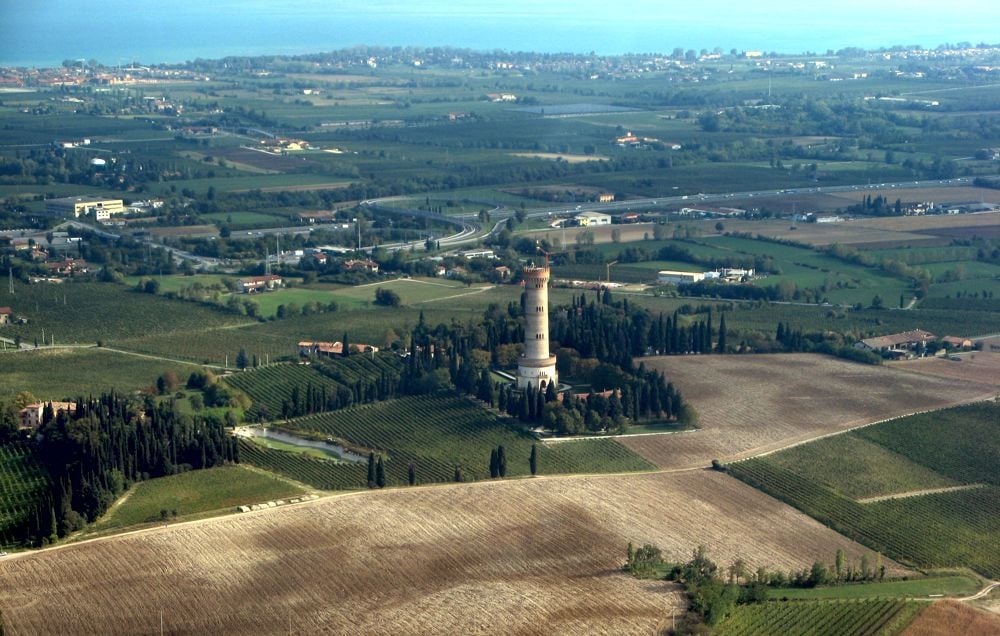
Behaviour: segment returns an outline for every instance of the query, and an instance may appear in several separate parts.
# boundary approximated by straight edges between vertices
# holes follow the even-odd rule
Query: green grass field
[[[297,496],[304,491],[283,480],[243,466],[234,465],[188,472],[137,483],[132,488],[121,503],[113,507],[104,517],[94,524],[93,531],[98,532],[110,529],[121,529],[141,524],[163,521],[161,510],[168,510],[168,518],[183,518],[210,512],[231,512],[237,505],[244,505]]]
[[[969,575],[956,575],[954,576],[935,576],[907,580],[825,586],[813,588],[783,588],[768,590],[769,599],[786,598],[792,600],[825,599],[900,598],[962,597],[974,594],[982,587],[980,580]]]

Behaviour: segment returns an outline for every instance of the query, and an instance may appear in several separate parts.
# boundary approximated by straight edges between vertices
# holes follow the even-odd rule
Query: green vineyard
[[[366,482],[366,466],[359,464],[326,460],[301,453],[287,452],[268,448],[241,438],[239,450],[241,462],[280,474],[313,487],[326,490],[344,490],[364,487]]]
[[[529,475],[529,458],[535,439],[531,434],[502,420],[469,399],[451,394],[439,394],[431,396],[407,397],[291,420],[283,428],[342,439],[351,446],[375,451],[384,457],[387,485],[407,484],[409,466],[412,462],[418,483],[453,481],[456,467],[461,468],[464,480],[488,479],[490,451],[504,445],[509,476]],[[551,445],[537,444],[539,474],[580,472],[613,472],[649,470],[654,467],[612,439],[598,439]],[[339,463],[287,452],[263,449],[253,442],[242,442],[241,461],[279,472],[316,487],[327,489],[359,488],[366,486],[367,474],[365,465]]]
[[[927,567],[967,566],[990,578],[1000,576],[1000,552],[995,549],[1000,543],[1000,531],[995,522],[1000,516],[1000,488],[992,486],[863,504],[842,496],[799,475],[770,463],[767,457],[731,464],[727,469],[739,479],[799,509],[834,529],[897,560]]]
[[[996,523],[1000,510],[1000,403],[985,402],[900,418],[726,467],[734,476],[809,514],[827,525],[895,559],[924,567],[967,566],[990,578],[1000,576],[1000,528]],[[857,496],[904,494],[956,484],[969,484],[968,489],[862,502]]]
[[[397,389],[402,362],[398,356],[387,353],[379,353],[374,356],[356,355],[345,358],[316,359],[310,365],[290,364],[273,365],[241,372],[225,378],[228,384],[248,394],[254,403],[246,416],[252,420],[285,419],[302,415],[332,410],[392,397]]]
[[[18,529],[23,528],[28,517],[36,508],[39,498],[48,490],[48,479],[44,470],[37,462],[27,445],[22,442],[14,442],[0,445],[0,546],[7,547],[19,543],[16,533]]]
[[[962,483],[988,483],[1000,486],[1000,402],[984,402],[916,415],[857,430],[852,434],[880,445],[919,464]]]
[[[861,601],[807,601],[773,602],[737,606],[734,611],[713,633],[719,636],[769,636],[775,634],[786,636],[820,634],[838,636],[890,635],[900,633],[924,607],[921,603],[892,600],[865,600]]]

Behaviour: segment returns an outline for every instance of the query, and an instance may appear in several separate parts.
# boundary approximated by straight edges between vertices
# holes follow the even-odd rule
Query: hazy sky
[[[911,43],[931,47],[946,42],[1000,42],[1000,0],[914,0],[895,2],[854,0],[789,2],[773,0],[676,1],[672,0],[504,0],[488,2],[449,0],[0,0],[0,63],[91,57],[113,63],[112,57],[137,55],[147,61],[181,61],[199,56],[323,51],[362,44],[431,46],[448,45],[467,48],[610,53],[668,51],[676,47],[758,49],[792,53],[858,46],[871,48]]]

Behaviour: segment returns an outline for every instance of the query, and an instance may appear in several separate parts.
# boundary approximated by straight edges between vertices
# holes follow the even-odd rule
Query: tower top
[[[522,268],[522,274],[524,278],[548,278],[550,275],[550,269],[546,266],[541,266],[529,265]]]

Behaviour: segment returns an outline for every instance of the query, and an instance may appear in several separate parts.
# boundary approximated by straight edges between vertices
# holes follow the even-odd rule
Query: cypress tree
[[[462,470],[460,466],[456,465],[454,473],[454,482],[463,482],[463,475]]]
[[[496,448],[491,449],[490,463],[489,465],[490,477],[496,479],[499,475],[499,471],[498,452]]]
[[[415,464],[412,460],[408,465],[408,483],[412,486],[416,484]]]
[[[532,444],[531,452],[529,459],[529,466],[531,475],[534,476],[537,474],[537,444]]]
[[[348,340],[348,335],[345,330],[343,337],[342,344],[342,357],[348,357],[350,354],[350,346]]]
[[[375,481],[378,488],[384,488],[386,484],[385,474],[383,460],[381,454],[378,458],[376,465],[376,474]]]
[[[507,473],[507,466],[504,447],[501,444],[497,449],[497,465],[498,473],[499,477],[504,478]]]
[[[716,349],[718,353],[726,353],[726,329],[725,314],[723,313],[720,318],[718,341]]]
[[[369,488],[374,487],[376,478],[375,459],[374,452],[370,452],[368,459],[367,483]]]

